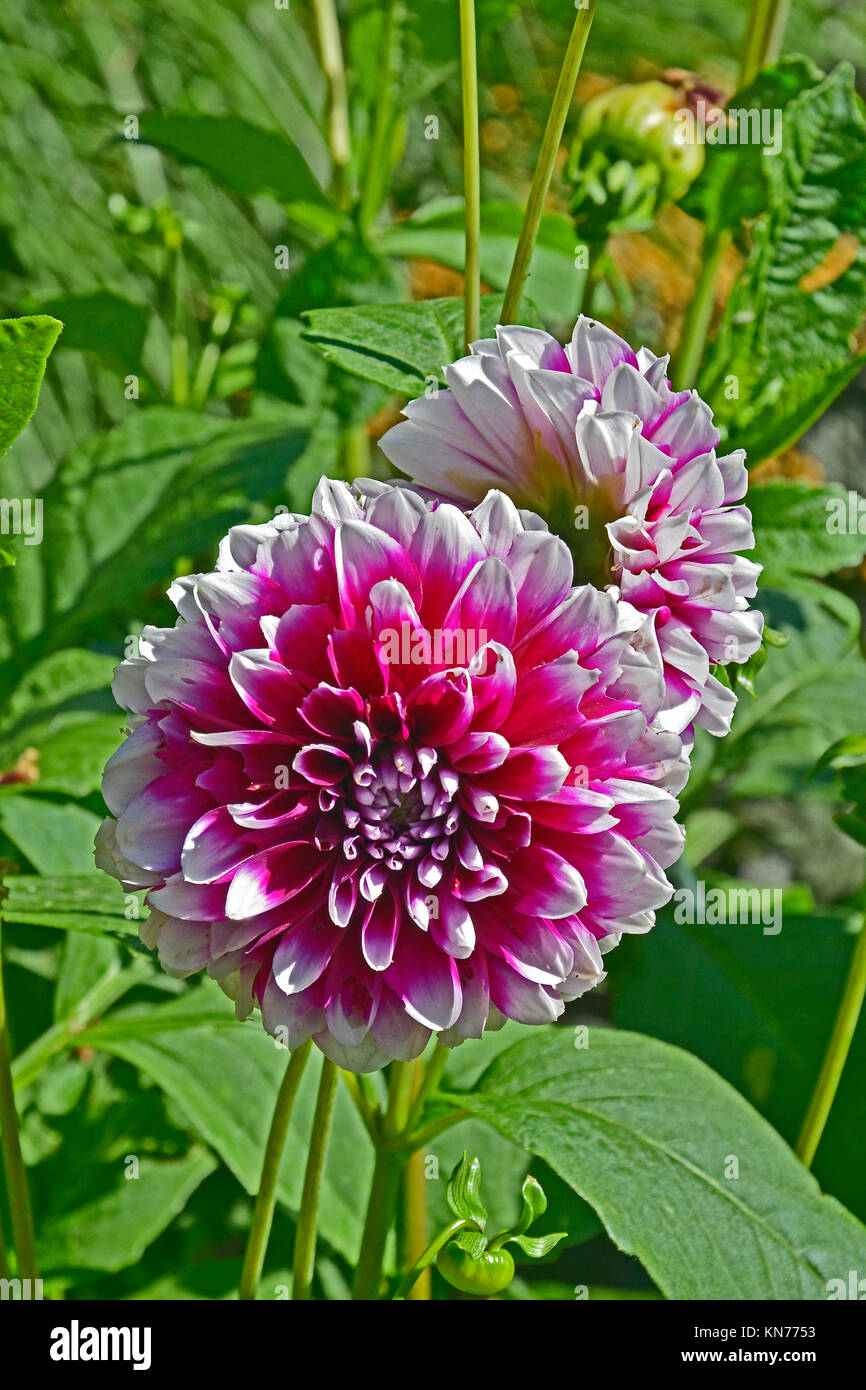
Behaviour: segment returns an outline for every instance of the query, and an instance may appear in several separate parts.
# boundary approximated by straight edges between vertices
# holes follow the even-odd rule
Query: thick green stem
[[[254,1300],[264,1260],[275,1208],[277,1179],[293,1106],[311,1045],[309,1040],[292,1053],[277,1098],[264,1156],[262,1175],[244,1260],[239,1295],[242,1300]]]
[[[459,0],[464,159],[465,221],[464,299],[465,307],[465,343],[467,352],[471,343],[480,337],[480,161],[475,9],[475,0]]]
[[[833,1030],[813,1097],[795,1151],[807,1167],[811,1165],[833,1103],[860,1015],[866,991],[866,921],[861,926]]]
[[[310,1299],[315,1262],[319,1200],[330,1135],[339,1073],[335,1063],[324,1057],[313,1124],[295,1240],[293,1286],[293,1300],[305,1301]]]
[[[346,173],[351,155],[350,130],[346,76],[338,21],[334,0],[313,0],[322,66],[330,87],[329,142],[334,170],[334,181],[339,201],[343,206],[346,196]]]
[[[383,1125],[383,1137],[385,1141],[378,1149],[353,1291],[354,1300],[376,1300],[379,1296],[382,1278],[382,1267],[388,1233],[395,1217],[405,1154],[395,1142],[404,1130],[408,1116],[411,1090],[411,1064],[395,1061],[391,1066],[388,1106]]]
[[[438,1044],[423,1074],[420,1086],[416,1089],[406,1126],[407,1132],[411,1133],[420,1121],[427,1102],[437,1089],[451,1052],[447,1047]]]
[[[586,43],[598,0],[587,0],[579,8],[567,48],[544,133],[502,310],[502,323],[514,323],[518,317],[524,285],[528,274],[543,211]]]
[[[11,1056],[2,969],[2,940],[0,940],[0,1117],[3,1164],[11,1219],[12,1233],[17,1259],[17,1274],[21,1279],[38,1279],[34,1233],[28,1183],[21,1151],[17,1111],[15,1104],[11,1066]]]

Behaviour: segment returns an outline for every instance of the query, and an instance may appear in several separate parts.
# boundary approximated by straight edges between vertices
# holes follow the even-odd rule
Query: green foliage
[[[445,384],[441,368],[463,354],[464,311],[462,299],[438,299],[409,304],[313,311],[304,315],[310,324],[304,335],[330,360],[346,370],[387,387],[392,391],[411,396],[421,394],[433,384]],[[500,296],[481,296],[481,336],[489,336],[495,328],[502,303]],[[530,305],[529,322],[537,323]]]
[[[717,168],[710,157],[703,206],[710,209],[709,238],[750,218],[748,259],[727,302],[722,321],[699,380],[699,390],[711,401],[726,441],[746,449],[753,464],[794,442],[861,368],[866,356],[850,346],[866,312],[866,262],[860,252],[866,237],[866,121],[850,64],[842,62],[826,77],[804,60],[796,59],[776,73],[760,75],[754,88],[738,94],[731,104],[738,109],[764,108],[780,113],[779,147],[775,152],[755,146],[719,148]]]
[[[499,1056],[474,1090],[460,1095],[458,1102],[543,1158],[596,1209],[619,1248],[637,1256],[667,1298],[814,1299],[826,1297],[826,1281],[842,1269],[859,1267],[866,1253],[866,1230],[837,1203],[825,1196],[782,1141],[735,1091],[690,1055],[644,1036],[589,1029],[587,1048],[578,1050],[570,1030],[540,1030]],[[739,1177],[726,1176],[731,1156],[738,1160]]]

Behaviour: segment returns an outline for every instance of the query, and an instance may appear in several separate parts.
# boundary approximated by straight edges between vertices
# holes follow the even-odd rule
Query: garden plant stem
[[[315,1261],[319,1200],[332,1123],[339,1071],[334,1063],[325,1056],[323,1061],[304,1182],[295,1240],[293,1284],[293,1301],[310,1300]]]
[[[795,1151],[807,1167],[811,1165],[833,1103],[857,1025],[866,993],[866,920],[860,928],[843,994],[817,1084]]]
[[[394,1143],[404,1131],[409,1112],[411,1089],[411,1063],[397,1061],[391,1064],[388,1106],[383,1125],[383,1142],[378,1147],[374,1172],[353,1292],[354,1300],[373,1300],[378,1299],[382,1276],[382,1266],[387,1236],[395,1215],[405,1154]]]
[[[242,1271],[239,1296],[243,1300],[254,1299],[263,1264],[271,1228],[276,1198],[276,1184],[292,1111],[297,1092],[312,1044],[308,1041],[292,1052],[277,1098],[265,1151],[261,1181],[257,1197]]]
[[[468,352],[471,343],[480,337],[480,165],[475,0],[459,0],[464,159],[465,227],[464,297],[465,313],[465,347]]]
[[[524,285],[528,274],[542,215],[585,47],[596,9],[597,0],[588,0],[586,7],[578,10],[566,51],[543,137],[502,309],[503,324],[513,323],[518,319]]]
[[[15,1103],[11,1069],[11,1056],[2,969],[2,918],[0,918],[0,1117],[3,1164],[17,1266],[18,1278],[35,1280],[38,1276],[32,1215],[27,1177],[21,1152],[18,1119]]]
[[[346,198],[346,175],[351,156],[351,145],[346,76],[339,26],[334,0],[313,0],[322,66],[330,87],[329,144],[334,170],[334,183],[340,205],[344,207]]]

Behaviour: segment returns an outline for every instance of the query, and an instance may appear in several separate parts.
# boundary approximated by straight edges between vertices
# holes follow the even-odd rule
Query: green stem
[[[780,52],[789,6],[789,0],[753,0],[750,12],[744,41],[739,84],[741,88],[748,85],[762,68],[776,62]]]
[[[346,433],[344,447],[345,475],[349,481],[369,475],[370,469],[370,437],[364,425],[360,425],[352,428]]]
[[[370,1104],[367,1096],[359,1084],[357,1075],[342,1069],[340,1073],[352,1100],[368,1132],[375,1141],[378,1132],[377,1127],[380,1112]]]
[[[711,230],[707,228],[701,254],[701,263],[692,297],[685,316],[676,359],[676,383],[680,389],[691,388],[697,378],[712,318],[715,302],[715,288],[718,271],[731,240],[731,232],[726,229]]]
[[[459,0],[464,159],[465,227],[464,299],[465,307],[465,347],[468,352],[471,343],[480,337],[480,159],[475,0]]]
[[[382,204],[390,175],[390,161],[388,147],[391,130],[395,60],[398,29],[397,0],[388,0],[383,21],[383,33],[380,64],[380,82],[378,99],[375,107],[372,132],[366,165],[359,215],[361,231],[368,231]]]
[[[426,1104],[437,1088],[450,1055],[450,1049],[438,1044],[425,1070],[421,1084],[416,1093],[410,1109],[406,1127],[407,1132],[411,1133],[420,1121]]]
[[[38,1273],[32,1216],[27,1178],[21,1152],[18,1119],[15,1103],[11,1067],[11,1056],[2,969],[2,941],[0,941],[0,1119],[3,1162],[17,1264],[17,1275],[23,1279],[37,1279]]]
[[[807,1167],[811,1165],[832,1106],[858,1022],[866,990],[866,921],[861,926],[834,1026],[817,1084],[795,1151]]]
[[[402,1170],[405,1155],[395,1142],[404,1130],[408,1115],[411,1091],[411,1063],[395,1062],[391,1065],[388,1106],[383,1125],[383,1136],[386,1142],[379,1145],[376,1161],[353,1291],[353,1300],[376,1300],[380,1293],[383,1261],[388,1233],[395,1217]]]
[[[502,310],[502,323],[514,323],[518,316],[524,285],[528,274],[543,211],[586,43],[598,0],[589,0],[578,11],[567,48],[544,133]]]
[[[310,1299],[315,1262],[319,1200],[330,1135],[339,1073],[335,1063],[324,1057],[320,1080],[296,1233],[294,1254],[293,1301],[305,1301]]]
[[[393,1301],[407,1299],[417,1280],[432,1264],[440,1250],[462,1229],[471,1224],[465,1219],[461,1218],[455,1220],[435,1237],[419,1257],[404,1278],[393,1295]]]
[[[274,1213],[278,1174],[294,1102],[311,1046],[308,1040],[292,1053],[278,1094],[265,1150],[261,1180],[246,1250],[240,1284],[239,1296],[241,1300],[254,1300],[263,1264]]]
[[[472,1112],[462,1109],[457,1109],[432,1122],[422,1129],[414,1133],[407,1134],[405,1142],[405,1148],[411,1151],[424,1147],[441,1134],[466,1119],[471,1118]]]
[[[344,207],[346,195],[346,174],[351,156],[351,146],[346,77],[339,26],[334,0],[313,0],[322,66],[330,86],[329,144],[334,168],[334,182],[340,204]]]

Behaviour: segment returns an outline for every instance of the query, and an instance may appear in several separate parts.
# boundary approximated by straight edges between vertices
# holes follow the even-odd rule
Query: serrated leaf
[[[726,443],[747,448],[752,464],[790,445],[825,408],[865,361],[853,340],[866,314],[866,126],[850,63],[840,63],[826,78],[800,59],[786,69],[797,81],[781,83],[775,99],[781,112],[783,138],[778,152],[762,151],[758,168],[766,192],[765,208],[750,226],[751,251],[730,296],[699,381],[700,392],[709,400]],[[756,157],[745,149],[745,169],[752,168]],[[737,146],[737,168],[744,152]]]
[[[748,557],[764,567],[763,582],[771,583],[787,579],[792,574],[824,576],[843,568],[859,564],[866,552],[866,532],[860,533],[856,526],[858,497],[837,484],[815,486],[805,482],[778,480],[751,487],[748,497],[755,534],[755,547]],[[855,524],[850,526],[852,510]]]
[[[822,1196],[815,1181],[778,1136],[737,1093],[697,1059],[645,1036],[591,1028],[588,1049],[575,1050],[570,1030],[546,1028],[499,1056],[473,1092],[459,1094],[459,1103],[546,1160],[574,1189],[593,1204],[618,1248],[638,1256],[661,1291],[676,1299],[825,1299],[827,1280],[850,1268],[862,1267],[866,1256],[866,1229],[831,1197]],[[725,1178],[725,1155],[739,1155],[738,1180]]]

